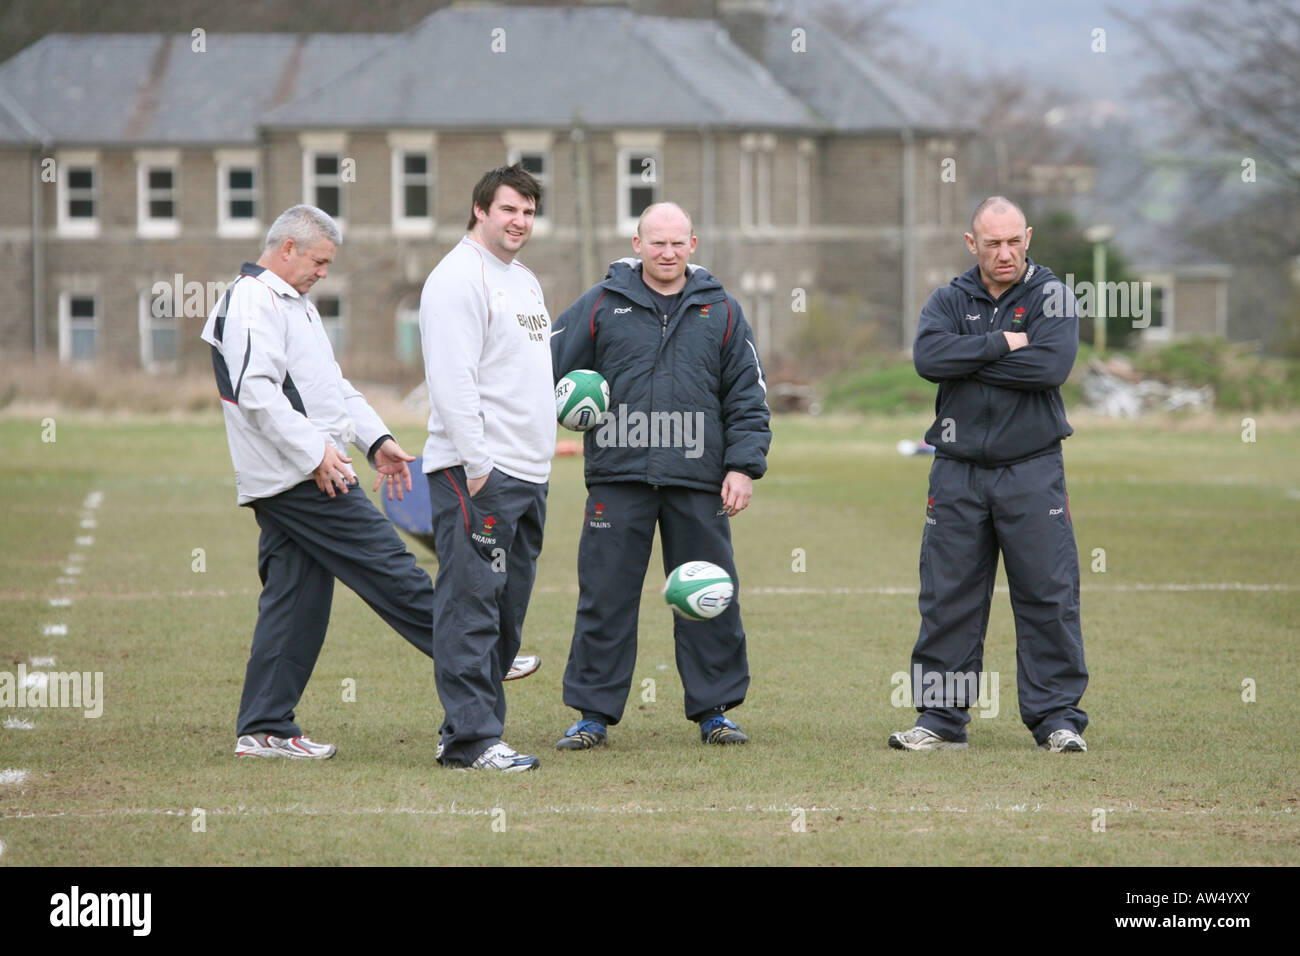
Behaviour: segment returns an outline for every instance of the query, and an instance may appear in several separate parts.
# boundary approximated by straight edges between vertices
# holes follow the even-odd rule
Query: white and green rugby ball
[[[556,386],[555,395],[558,422],[565,428],[576,431],[586,431],[596,426],[609,408],[609,387],[604,377],[595,371],[582,369],[572,371],[561,378]]]
[[[679,566],[669,574],[663,590],[665,600],[675,613],[692,620],[708,620],[724,612],[731,603],[734,595],[734,584],[727,572],[717,565],[703,561],[692,561]]]

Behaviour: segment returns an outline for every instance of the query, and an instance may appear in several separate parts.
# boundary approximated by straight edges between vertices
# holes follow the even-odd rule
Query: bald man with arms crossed
[[[1079,704],[1087,684],[1080,622],[1078,560],[1064,477],[1061,441],[1071,434],[1059,388],[1071,371],[1079,343],[1075,297],[1049,270],[1026,256],[1032,233],[1020,208],[1008,198],[994,195],[977,206],[965,242],[978,264],[931,295],[920,316],[913,359],[919,375],[939,385],[935,420],[925,437],[935,448],[920,558],[920,631],[912,656],[913,699],[920,716],[912,729],[890,735],[888,745],[899,750],[965,749],[969,706],[974,703],[999,553],[1005,562],[1016,629],[1020,717],[1041,747],[1056,752],[1082,752],[1088,717]]]

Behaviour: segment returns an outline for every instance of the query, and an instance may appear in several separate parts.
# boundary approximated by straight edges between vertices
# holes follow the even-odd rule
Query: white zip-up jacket
[[[555,446],[556,420],[550,346],[550,320],[536,276],[515,259],[509,265],[466,235],[431,272],[422,290],[419,319],[431,410],[422,467],[426,474],[463,464],[468,478],[485,477],[494,467],[515,478],[539,484],[548,481]]]
[[[200,337],[212,346],[214,370],[224,412],[229,446],[235,473],[239,505],[270,497],[308,480],[322,459],[329,441],[345,456],[350,442],[369,457],[389,434],[383,422],[356,389],[343,376],[315,305],[271,271],[247,262],[208,319]]]

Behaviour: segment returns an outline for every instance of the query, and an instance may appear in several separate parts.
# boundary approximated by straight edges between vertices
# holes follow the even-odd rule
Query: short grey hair
[[[999,195],[995,195],[987,198],[977,205],[972,215],[970,230],[973,235],[976,231],[976,223],[982,214],[986,211],[1000,212],[1009,207],[1019,213],[1022,220],[1026,220],[1025,214],[1019,205],[1007,197]]]
[[[263,251],[277,248],[287,240],[293,240],[296,246],[307,248],[324,239],[330,240],[335,246],[341,245],[342,239],[338,224],[331,216],[317,207],[306,204],[300,204],[289,208],[279,215],[268,230]]]

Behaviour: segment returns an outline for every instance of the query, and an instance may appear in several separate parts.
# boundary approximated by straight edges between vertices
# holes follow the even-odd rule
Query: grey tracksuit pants
[[[507,703],[502,682],[520,646],[522,629],[532,590],[545,520],[547,485],[520,480],[494,469],[477,495],[469,496],[463,466],[428,474],[436,552],[440,561],[433,596],[433,644],[438,692],[446,710],[442,731],[444,763],[470,763],[502,737]]]
[[[1087,684],[1079,612],[1079,568],[1060,449],[1010,466],[984,468],[955,459],[937,458],[932,466],[920,561],[920,631],[912,656],[913,695],[920,715],[916,723],[950,740],[966,740],[969,701],[956,694],[938,704],[932,691],[945,676],[980,672],[999,553],[1005,562],[1016,629],[1018,698],[1021,718],[1041,745],[1054,730],[1065,728],[1082,733],[1089,720],[1079,703]],[[960,681],[948,681],[941,686],[960,688]]]
[[[272,497],[251,503],[261,530],[258,569],[263,586],[237,723],[237,734],[264,732],[283,737],[301,735],[293,714],[312,672],[323,643],[329,619],[335,577],[353,590],[393,628],[425,655],[432,656],[433,589],[428,574],[417,565],[392,526],[355,483],[349,493],[330,498],[309,480]]]
[[[608,717],[615,725],[621,719],[633,677],[636,657],[639,605],[657,524],[660,530],[665,573],[690,560],[706,560],[724,568],[739,588],[727,516],[719,513],[721,502],[718,494],[688,488],[634,483],[591,484],[577,562],[580,591],[573,640],[563,682],[563,700],[567,706]],[[675,658],[684,689],[686,717],[694,720],[710,712],[737,706],[745,699],[750,677],[738,599],[720,615],[704,622],[674,617]]]

